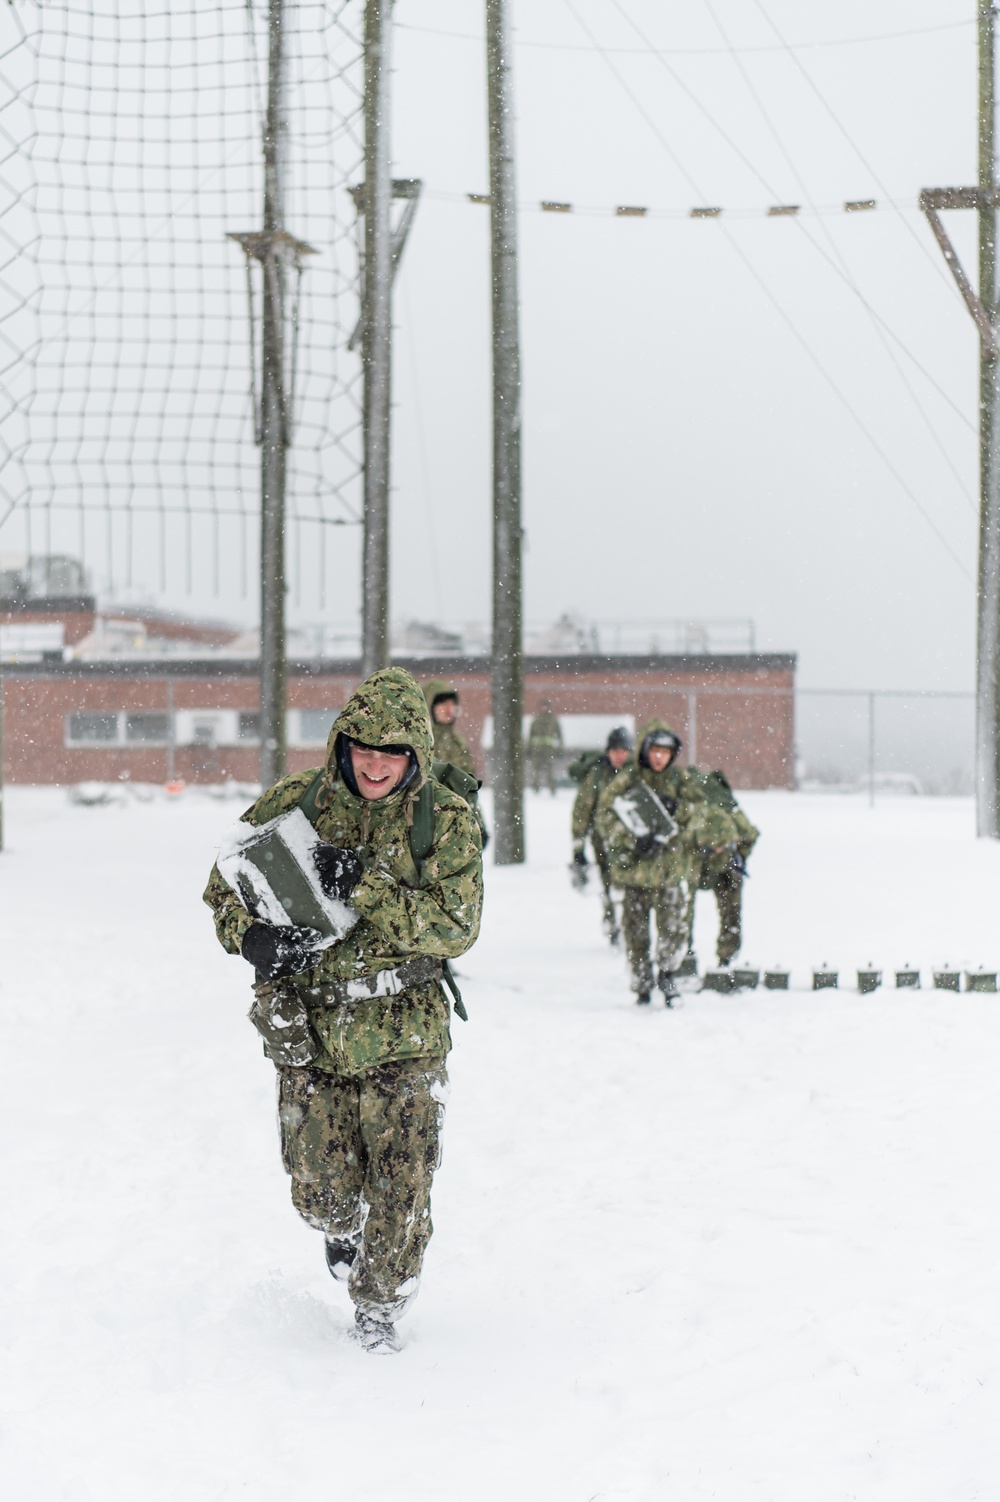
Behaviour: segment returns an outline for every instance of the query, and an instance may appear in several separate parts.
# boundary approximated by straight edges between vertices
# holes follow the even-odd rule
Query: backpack
[[[484,848],[487,837],[485,823],[477,800],[481,784],[475,777],[450,763],[434,759],[431,766],[431,776],[424,782],[413,805],[413,820],[409,833],[411,855],[420,877],[423,863],[433,846],[434,836],[434,802],[433,783],[437,782],[464,800],[472,812],[483,836]],[[317,797],[325,769],[321,769],[305,790],[298,806],[315,828],[318,818]],[[455,1013],[467,1022],[468,1015],[448,960],[444,960],[442,978],[453,995]]]
[[[603,758],[605,753],[600,751],[583,751],[567,768],[567,773],[572,780],[578,783],[582,783],[590,772],[598,765]]]
[[[732,814],[738,809],[738,804],[725,773],[719,770],[704,773],[695,767],[688,767],[688,771],[696,780],[703,792],[709,806],[721,808],[726,812]]]

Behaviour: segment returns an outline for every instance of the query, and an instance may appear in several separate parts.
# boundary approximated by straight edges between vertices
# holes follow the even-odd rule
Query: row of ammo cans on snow
[[[769,990],[789,990],[790,972],[783,970],[756,970],[735,968],[705,972],[702,981],[701,990],[728,992],[756,989],[760,985]],[[962,985],[962,971],[945,969],[931,971],[934,989],[959,992],[997,993],[997,972],[979,971],[966,971],[964,989]],[[883,971],[869,968],[857,971],[857,990],[862,994],[871,993],[883,985]],[[812,971],[812,987],[814,991],[839,988],[839,972],[825,967]],[[907,968],[893,972],[896,989],[919,989],[921,985],[921,970]]]

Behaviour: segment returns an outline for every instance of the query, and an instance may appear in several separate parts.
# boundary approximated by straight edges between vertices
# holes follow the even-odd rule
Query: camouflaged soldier
[[[625,766],[634,747],[632,735],[623,725],[610,731],[603,755],[597,757],[582,775],[572,811],[571,832],[573,847],[571,874],[575,885],[582,889],[586,884],[589,870],[585,844],[589,838],[600,874],[603,890],[603,916],[605,929],[612,944],[618,944],[620,933],[611,892],[611,876],[608,856],[603,839],[594,826],[597,805],[601,794]],[[572,766],[569,774],[575,775]]]
[[[424,685],[423,692],[431,717],[434,741],[433,754],[438,760],[450,763],[472,776],[477,776],[474,760],[466,742],[456,726],[459,713],[459,693],[452,685],[441,679],[431,679]]]
[[[327,1262],[332,1275],[349,1286],[361,1345],[374,1351],[398,1349],[394,1325],[417,1291],[424,1251],[431,1234],[430,1194],[447,1091],[446,1056],[451,1046],[449,1006],[441,981],[443,962],[468,950],[478,935],[482,902],[481,840],[475,817],[464,799],[430,779],[432,838],[418,869],[410,839],[415,806],[430,775],[432,739],[426,704],[415,679],[398,667],[377,672],[359,687],[331,729],[325,767],[287,776],[264,794],[242,818],[258,826],[295,807],[314,786],[316,832],[327,843],[316,860],[321,885],[360,915],[354,927],[331,947],[318,950],[316,930],[271,925],[253,918],[215,868],[205,892],[223,948],[248,960],[258,972],[257,1007],[275,1003],[272,1057],[282,1055],[280,1026],[293,1014],[310,1056],[299,1068],[279,1062],[279,1113],[282,1153],[295,1207],[307,1222],[325,1233]]]
[[[697,890],[714,892],[718,911],[717,960],[722,967],[728,966],[742,946],[741,914],[743,881],[746,875],[746,862],[759,837],[759,832],[739,805],[724,773],[718,770],[706,773],[690,767],[691,775],[699,779],[710,809],[719,813],[718,828],[704,832],[696,854],[696,868],[691,910],[691,925],[688,942],[688,954],[693,960],[692,970],[696,971],[697,963],[693,956],[694,911]]]
[[[682,744],[679,736],[662,720],[651,720],[640,731],[634,760],[600,795],[594,824],[608,851],[612,882],[623,893],[622,924],[634,991],[638,1004],[649,1004],[655,981],[668,1007],[677,999],[676,969],[688,937],[694,852],[703,835],[707,802],[697,781],[675,763]],[[678,825],[678,832],[668,845],[657,844],[653,835],[635,836],[621,820],[612,805],[615,798],[625,795],[636,782],[644,782],[656,793]],[[650,915],[655,917],[657,936],[654,967],[650,952]]]
[[[555,764],[557,756],[563,745],[561,727],[549,701],[545,700],[539,713],[533,718],[529,728],[527,744],[528,762],[531,773],[533,792],[539,792],[543,783],[554,797],[555,791]]]

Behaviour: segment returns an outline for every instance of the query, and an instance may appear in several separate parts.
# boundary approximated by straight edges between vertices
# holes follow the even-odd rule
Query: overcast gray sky
[[[525,430],[526,615],[543,620],[570,609],[591,617],[753,616],[762,648],[799,651],[805,683],[970,688],[974,676],[977,338],[915,203],[921,187],[975,181],[976,43],[972,0],[846,0],[836,8],[758,0],[524,0],[514,4]],[[484,616],[489,588],[490,429],[488,212],[461,197],[487,188],[482,5],[471,0],[397,0],[394,170],[428,184],[397,286],[394,615]],[[974,216],[952,215],[955,238],[974,269]],[[691,221],[686,212],[697,202],[724,206],[721,221]],[[599,212],[538,213],[540,199],[564,200]],[[774,202],[803,204],[799,220],[765,218]],[[622,202],[664,211],[639,220],[613,217]],[[846,215],[843,200],[872,198],[877,212]],[[892,331],[884,339],[866,302]]]

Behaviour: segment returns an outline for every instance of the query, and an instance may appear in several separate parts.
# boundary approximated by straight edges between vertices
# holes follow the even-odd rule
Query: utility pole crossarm
[[[998,282],[997,236],[1000,205],[1000,128],[997,81],[998,10],[995,0],[977,0],[978,78],[978,173],[975,187],[924,189],[918,200],[980,333],[979,382],[979,525],[976,660],[976,824],[979,837],[1000,838],[1000,286]],[[978,222],[978,292],[973,289],[940,219],[942,210],[975,209]]]
[[[424,184],[422,179],[392,179],[392,199],[404,201],[405,206],[395,226],[391,228],[390,237],[391,276],[394,284],[395,278],[415,215]],[[365,216],[365,184],[361,183],[348,190],[360,218]],[[352,352],[358,347],[364,333],[364,309],[361,314],[348,341],[347,349]],[[362,286],[364,286],[364,267],[362,258]]]
[[[994,209],[1000,207],[1000,189],[963,188],[925,189],[920,194],[919,205],[925,215],[963,298],[979,331],[985,352],[993,359],[1000,357],[1000,349],[988,311],[974,289],[963,267],[938,212],[947,209]]]

